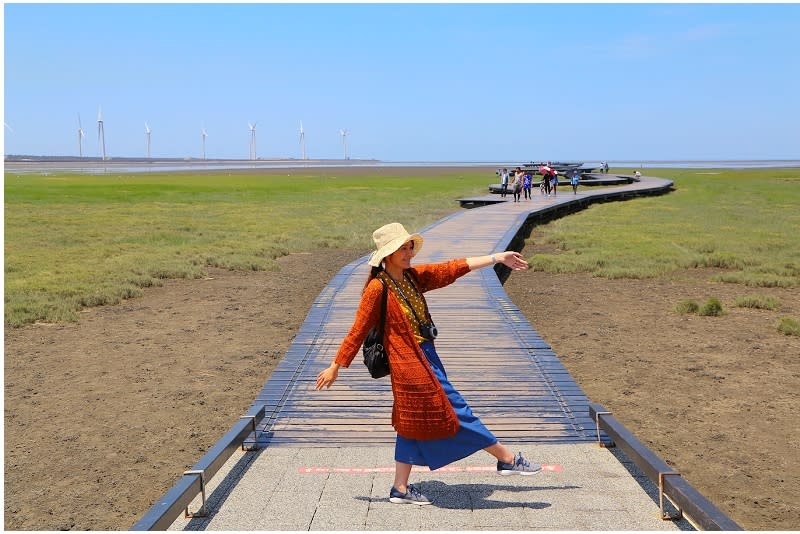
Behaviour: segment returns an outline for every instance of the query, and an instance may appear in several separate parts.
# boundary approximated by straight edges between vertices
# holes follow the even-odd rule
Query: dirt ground
[[[117,305],[86,310],[78,323],[62,325],[37,324],[21,328],[5,328],[5,404],[4,408],[5,484],[5,530],[128,530],[236,421],[248,408],[284,354],[318,294],[342,267],[365,252],[325,250],[317,254],[295,254],[279,259],[280,272],[232,272],[212,269],[205,280],[167,280],[162,288],[146,288],[144,296]]]
[[[280,272],[232,272],[211,270],[207,279],[167,281],[163,287],[146,289],[144,296],[118,305],[87,310],[76,325],[37,325],[5,330],[5,530],[124,530],[130,528],[232,424],[246,410],[289,345],[314,299],[338,269],[366,252],[325,249],[311,255],[296,254],[280,259]],[[800,472],[797,449],[800,438],[797,411],[800,406],[800,338],[781,335],[772,326],[778,315],[800,316],[800,293],[796,290],[752,290],[738,286],[709,283],[709,271],[688,272],[678,281],[606,280],[583,275],[552,275],[528,271],[511,275],[505,290],[552,347],[594,403],[600,403],[714,503],[747,529],[792,530],[800,528]],[[679,300],[691,298],[703,303],[711,295],[720,299],[728,312],[724,317],[680,316],[671,311]],[[772,312],[732,307],[735,297],[759,292],[779,298],[784,308]]]
[[[504,288],[534,327],[550,345],[591,400],[604,406],[644,443],[718,507],[747,530],[797,530],[800,526],[800,469],[797,448],[800,438],[797,412],[800,407],[800,338],[780,334],[772,325],[780,315],[800,316],[800,291],[794,290],[761,290],[708,282],[710,271],[687,272],[681,281],[606,280],[585,275],[559,275],[528,272],[510,277]],[[701,304],[711,296],[720,299],[727,313],[720,317],[682,316],[672,311],[679,301],[692,298]],[[756,293],[774,296],[783,303],[782,309],[772,312],[734,307],[735,298]]]

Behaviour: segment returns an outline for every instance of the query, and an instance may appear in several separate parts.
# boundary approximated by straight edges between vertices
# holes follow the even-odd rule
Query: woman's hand
[[[316,382],[315,390],[319,390],[323,388],[323,387],[328,388],[334,383],[338,376],[338,370],[339,366],[336,364],[334,364],[322,371],[318,376]]]
[[[518,252],[512,251],[506,251],[493,254],[488,256],[472,257],[466,258],[467,264],[471,271],[500,263],[513,270],[524,270],[528,268],[528,263]]]
[[[513,270],[524,270],[528,268],[528,262],[518,252],[512,251],[507,251],[505,252],[495,254],[495,257],[498,263],[501,263]]]

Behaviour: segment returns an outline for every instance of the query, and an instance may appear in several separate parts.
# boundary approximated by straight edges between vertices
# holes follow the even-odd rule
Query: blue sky
[[[800,157],[800,7],[796,4],[26,4],[4,4],[4,114],[5,154],[78,155],[78,114],[85,132],[83,155],[99,156],[96,116],[102,106],[108,156],[146,156],[145,121],[151,128],[152,157],[201,157],[201,128],[207,129],[206,151],[209,158],[248,158],[251,122],[257,121],[258,157],[300,157],[299,124],[303,121],[309,158],[342,158],[341,128],[348,129],[349,156],[396,161],[471,161],[713,159],[794,159]]]

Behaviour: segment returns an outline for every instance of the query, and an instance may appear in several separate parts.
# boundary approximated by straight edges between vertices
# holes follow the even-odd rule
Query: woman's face
[[[411,267],[411,262],[414,252],[414,241],[412,240],[402,245],[398,250],[385,258],[387,268],[390,270],[399,270],[406,269]]]

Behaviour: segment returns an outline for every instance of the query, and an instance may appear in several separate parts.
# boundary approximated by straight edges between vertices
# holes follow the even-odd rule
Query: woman
[[[318,374],[315,389],[328,388],[337,380],[339,367],[348,367],[359,350],[369,331],[380,319],[384,283],[388,290],[386,310],[384,343],[389,357],[393,398],[392,424],[397,433],[395,452],[395,477],[389,500],[393,503],[425,505],[432,502],[408,481],[412,465],[425,465],[434,470],[484,449],[497,459],[497,472],[502,475],[531,475],[541,471],[541,466],[530,463],[519,454],[515,455],[492,434],[471,411],[466,402],[450,383],[434,346],[435,329],[424,298],[424,292],[446,286],[471,271],[500,263],[515,271],[527,268],[527,263],[518,252],[508,251],[486,256],[457,259],[441,263],[411,267],[411,260],[419,251],[423,243],[422,235],[408,233],[400,223],[390,223],[375,231],[372,236],[377,248],[368,262],[372,268],[363,292],[354,323],[329,367]]]
[[[520,167],[517,167],[514,174],[513,185],[513,190],[514,202],[520,202],[520,198],[521,194],[523,178],[524,174]]]

